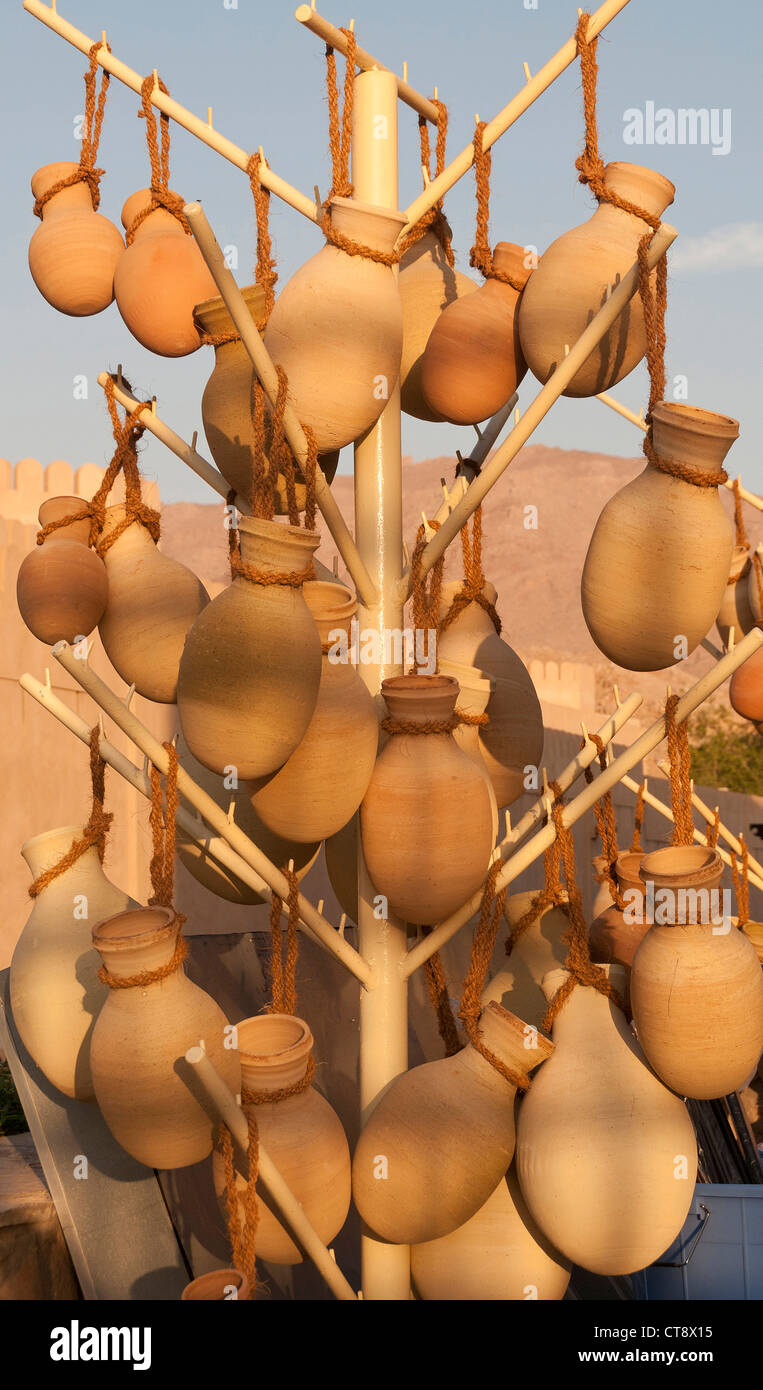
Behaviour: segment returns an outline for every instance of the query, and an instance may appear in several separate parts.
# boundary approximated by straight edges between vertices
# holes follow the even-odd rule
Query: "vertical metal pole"
[[[360,628],[379,632],[379,663],[362,663],[358,668],[371,693],[378,697],[382,678],[401,673],[401,664],[394,664],[394,646],[388,641],[385,660],[384,633],[402,632],[402,606],[399,593],[402,568],[402,481],[399,384],[395,385],[379,422],[355,447],[355,512],[356,542],[363,560],[378,587],[379,603],[374,609],[359,609]],[[384,1088],[408,1066],[407,985],[399,969],[406,950],[406,929],[397,919],[374,914],[374,889],[367,874],[358,836],[358,919],[360,952],[376,968],[379,983],[373,990],[360,993],[360,1081],[362,1122],[366,1121]],[[353,109],[352,168],[354,195],[359,201],[398,209],[397,80],[389,71],[371,70],[356,77]],[[410,1296],[410,1248],[390,1245],[364,1234],[362,1256],[363,1297],[370,1300],[407,1300]]]

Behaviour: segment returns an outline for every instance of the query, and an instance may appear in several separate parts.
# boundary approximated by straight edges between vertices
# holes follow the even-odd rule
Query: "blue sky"
[[[657,169],[674,181],[678,195],[665,217],[678,227],[669,297],[668,373],[687,377],[689,402],[738,417],[742,433],[729,458],[730,470],[763,492],[763,392],[760,386],[763,225],[760,144],[760,56],[763,38],[763,7],[751,0],[725,10],[709,0],[633,0],[600,39],[599,143],[605,159],[626,159]],[[58,314],[37,294],[26,264],[27,244],[35,227],[29,181],[36,167],[57,159],[77,159],[74,120],[83,108],[84,57],[22,10],[21,0],[3,0],[1,21],[4,223],[0,257],[4,330],[2,337],[2,455],[14,461],[24,456],[104,464],[111,436],[96,375],[120,362],[137,391],[157,395],[159,412],[187,439],[200,424],[200,397],[213,362],[210,348],[177,361],[154,357],[132,339],[115,309],[79,321]],[[263,146],[272,168],[309,195],[316,182],[325,196],[329,173],[323,44],[294,21],[295,0],[239,0],[236,9],[214,0],[58,0],[62,15],[96,39],[105,26],[115,55],[142,73],[157,67],[175,98],[202,116],[211,104],[215,126],[243,148]],[[351,0],[346,13],[321,0],[318,8],[337,25],[354,18],[359,42],[398,72],[407,59],[409,81],[429,95],[436,83],[450,113],[450,157],[470,141],[475,112],[489,120],[523,84],[523,59],[535,73],[573,31],[577,10],[563,0],[475,0],[467,7],[455,0]],[[590,194],[578,184],[574,163],[583,139],[579,68],[574,64],[494,147],[491,238],[544,246],[594,211]],[[182,130],[173,127],[172,186],[187,199],[200,198],[221,244],[239,246],[239,283],[251,282],[254,244],[251,199],[246,176]],[[101,211],[118,224],[124,198],[149,181],[144,129],[136,96],[113,79],[98,164],[105,167]],[[535,442],[633,457],[640,446],[637,430],[596,402],[559,401],[533,438]],[[730,151],[715,155],[710,144],[627,145],[623,135],[650,101],[654,109],[704,108],[728,123]],[[297,213],[272,199],[272,227],[282,283],[319,245],[319,233]],[[145,472],[159,480],[164,500],[212,501],[211,492],[153,440],[142,455]],[[417,459],[469,448],[472,432],[404,419],[403,450]],[[473,178],[468,174],[446,199],[460,269],[467,271],[474,219]],[[420,189],[417,117],[401,106],[401,204],[408,204]],[[642,366],[614,392],[635,410],[644,405],[648,381]],[[73,399],[73,378],[84,373],[90,381],[88,400]],[[531,376],[522,385],[519,402],[526,404],[538,389]]]

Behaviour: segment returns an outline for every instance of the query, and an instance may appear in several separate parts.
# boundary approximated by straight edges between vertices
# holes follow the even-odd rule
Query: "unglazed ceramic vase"
[[[357,810],[368,787],[374,769],[379,739],[379,724],[374,700],[349,659],[350,624],[357,611],[357,602],[350,591],[328,582],[306,582],[301,592],[314,618],[322,644],[334,643],[334,651],[324,652],[318,697],[306,733],[283,767],[267,780],[253,784],[251,798],[253,809],[272,833],[304,843],[318,842],[340,830]]]
[[[351,256],[328,243],[295,273],[277,299],[264,335],[264,343],[274,363],[285,368],[289,383],[289,398],[302,424],[313,429],[319,453],[336,451],[365,433],[378,420],[399,378],[402,347],[402,312],[396,280],[392,268],[358,255]],[[333,230],[373,250],[390,253],[406,220],[403,214],[340,197],[331,201],[331,218]]]
[[[449,266],[441,244],[435,234],[429,231],[403,255],[400,265],[399,288],[403,317],[403,343],[400,376],[402,409],[411,416],[428,421],[440,420],[444,417],[431,409],[424,398],[421,386],[422,361],[429,337],[443,311],[458,300],[472,296],[479,288],[476,282]]]
[[[455,742],[452,732],[419,734],[393,733],[380,754],[361,807],[361,837],[367,868],[377,892],[387,898],[391,912],[412,923],[433,925],[457,909],[480,887],[487,873],[493,844],[493,808],[483,774]],[[391,718],[417,724],[447,722],[452,716],[458,694],[457,682],[446,676],[405,676],[383,680],[382,690]]]
[[[193,237],[186,234],[180,222],[164,208],[155,208],[137,228],[134,239],[121,258],[114,279],[114,290],[119,312],[131,333],[147,349],[162,356],[177,357],[190,354],[201,346],[200,334],[194,321],[194,306],[218,293],[216,284]],[[130,196],[125,203],[121,214],[123,226],[128,229],[134,220],[150,203],[150,189],[143,189]]]
[[[685,658],[697,647],[715,621],[726,587],[734,545],[734,533],[715,487],[697,486],[673,477],[648,462],[642,473],[616,493],[606,505],[595,526],[584,565],[581,587],[582,612],[596,645],[610,660],[627,670],[662,670]],[[653,441],[656,454],[664,460],[700,470],[718,472],[739,431],[736,420],[686,405],[661,401],[653,410]]]
[[[639,876],[639,870],[645,853],[627,851],[618,855],[615,870],[615,878],[626,903],[625,910],[620,910],[613,902],[595,917],[589,929],[589,944],[591,959],[598,964],[617,962],[630,970],[635,953],[649,928],[650,924],[643,909],[644,885]]]
[[[749,578],[752,570],[749,545],[735,545],[732,556],[729,576],[718,613],[716,617],[716,626],[724,648],[728,645],[730,629],[734,628],[735,642],[739,640],[756,625],[757,620],[750,601]],[[756,576],[752,575],[753,582]]]
[[[233,766],[240,781],[262,777],[281,768],[304,737],[315,709],[321,678],[321,645],[317,628],[300,588],[284,584],[258,584],[237,575],[199,617],[188,635],[180,664],[178,684],[178,712],[184,738],[194,757],[220,776]],[[239,522],[242,559],[267,574],[287,574],[305,571],[320,541],[317,533],[271,521],[241,516]]]
[[[636,262],[639,240],[651,230],[643,219],[603,202],[588,221],[562,235],[546,250],[522,295],[519,311],[519,336],[524,359],[538,380],[545,383],[565,356],[565,346],[572,347],[604,303],[609,292]],[[641,299],[636,294],[563,392],[564,396],[587,397],[606,391],[629,374],[645,354],[646,337]],[[634,164],[610,163],[603,174],[606,187],[657,217],[674,201],[675,185],[658,173]],[[653,271],[651,281],[653,292],[657,273]]]
[[[529,766],[538,768],[542,756],[544,737],[541,707],[530,676],[521,659],[497,633],[489,616],[479,604],[472,601],[438,637],[438,659],[478,668],[496,684],[486,708],[490,722],[479,734],[480,745],[499,809],[510,805],[523,794],[525,769]],[[440,617],[444,616],[462,585],[455,581],[443,583],[441,591]],[[488,581],[482,591],[489,601],[496,603],[496,589]]]
[[[763,721],[763,648],[759,648],[740,666],[736,670],[732,676],[729,688],[729,699],[732,707],[737,714],[756,723]]]
[[[723,915],[721,904],[711,898],[721,881],[723,866],[718,852],[699,845],[661,849],[645,856],[640,871],[644,884],[654,884],[654,922],[638,949],[633,962],[630,985],[633,1014],[640,1041],[649,1062],[664,1082],[680,1095],[698,1099],[718,1098],[742,1088],[754,1071],[763,1049],[763,974],[752,942]]]
[[[261,1143],[324,1244],[333,1240],[344,1224],[349,1209],[351,1193],[350,1153],[344,1130],[332,1106],[312,1086],[276,1102],[247,1104],[246,1092],[273,1092],[300,1082],[304,1078],[314,1043],[311,1031],[303,1020],[279,1013],[246,1019],[236,1025],[242,1076],[244,1115],[254,1114]],[[257,1187],[259,1217],[256,1235],[257,1258],[277,1264],[290,1265],[301,1263],[304,1257]],[[225,1181],[222,1160],[216,1151],[213,1162],[214,1182],[219,1202],[225,1211]],[[246,1182],[237,1174],[237,1186],[242,1223]]]
[[[212,457],[226,481],[251,505],[254,440],[252,408],[253,367],[240,337],[215,347],[215,366],[202,395],[202,421]],[[196,317],[206,332],[217,335],[235,331],[235,327],[222,298],[218,297],[196,305]],[[255,323],[264,311],[265,292],[256,284],[243,288],[242,293]],[[288,514],[287,490],[283,474],[278,473],[275,494],[275,510],[277,514]],[[339,460],[339,452],[319,457],[318,462],[328,482],[333,480]],[[297,509],[304,511],[306,489],[303,481],[296,481]]]
[[[557,906],[547,906],[541,910],[517,939],[503,969],[493,976],[485,988],[482,998],[483,1005],[494,1000],[535,1028],[540,1028],[547,1009],[547,1002],[541,988],[541,981],[547,973],[565,964],[569,949],[563,938],[570,925],[568,915]],[[508,926],[513,928],[530,909],[539,889],[507,896],[504,909],[504,916]]]
[[[17,576],[17,602],[23,621],[33,634],[49,646],[63,639],[72,644],[76,638],[88,636],[101,619],[107,602],[108,590],[107,573],[102,560],[88,545],[90,522],[85,501],[77,497],[59,497],[44,501],[39,510],[40,527],[70,515],[83,517],[52,533],[23,560]]]
[[[353,1200],[367,1226],[381,1239],[400,1244],[420,1244],[448,1235],[473,1217],[490,1197],[512,1160],[515,1138],[514,1108],[515,1088],[469,1043],[455,1056],[416,1067],[398,1076],[384,1092],[360,1136],[353,1160]],[[483,1044],[512,1069],[527,1076],[553,1053],[552,1043],[493,1002],[481,1015],[480,1030]]]
[[[421,365],[421,387],[424,398],[434,414],[455,424],[476,424],[498,412],[512,396],[527,370],[519,342],[518,313],[522,292],[494,278],[487,278],[476,294],[450,304],[439,317],[427,342]],[[532,274],[522,247],[501,241],[495,248],[494,263],[497,270],[510,275],[524,286]]]
[[[92,942],[92,930],[101,919],[132,906],[131,898],[108,880],[103,871],[96,847],[91,847],[70,867],[41,890],[15,946],[10,969],[10,995],[14,1024],[27,1050],[53,1086],[67,1096],[87,1102],[95,1099],[90,1064],[90,1046],[94,1023],[109,991],[96,977],[101,962]],[[83,833],[82,827],[67,827],[42,834],[24,844],[21,851],[35,879],[59,862]]]
[[[517,1131],[516,1172],[530,1214],[551,1244],[573,1263],[600,1275],[624,1275],[649,1265],[668,1248],[683,1226],[695,1189],[697,1154],[693,1128],[685,1105],[652,1074],[620,1008],[594,989],[577,985],[555,1019],[552,1034],[556,1051],[535,1079],[520,1108]],[[566,971],[554,971],[544,978],[543,989],[550,1001],[567,977]],[[604,966],[614,987],[622,991],[626,979],[623,966]]]
[[[442,660],[439,664],[440,675],[449,676],[458,682],[459,692],[456,704],[456,713],[466,717],[466,721],[459,724],[454,731],[454,739],[484,776],[489,792],[493,814],[493,843],[497,840],[499,826],[498,809],[494,790],[488,772],[479,737],[481,726],[467,721],[485,715],[494,684],[484,673],[474,668]]]
[[[54,193],[42,210],[42,221],[33,234],[29,247],[29,267],[36,286],[45,299],[60,312],[73,316],[87,316],[103,311],[113,301],[115,271],[126,246],[116,226],[102,214],[94,211],[89,186],[82,181]],[[43,166],[32,178],[32,191],[36,199],[43,196],[54,184],[74,173],[80,167],[74,162],[60,162]]]
[[[209,603],[209,597],[200,580],[181,563],[161,553],[147,530],[139,521],[134,521],[105,552],[105,564],[108,578],[108,601],[98,629],[106,654],[123,680],[134,685],[138,694],[160,703],[174,703],[177,697],[178,666],[187,635],[199,614]],[[107,508],[104,538],[124,518],[125,506],[121,504]]]
[[[185,1287],[181,1295],[181,1301],[248,1301],[251,1297],[251,1288],[247,1278],[241,1271],[232,1268],[212,1271],[194,1280]]]
[[[142,986],[110,988],[93,1030],[91,1045],[91,1066],[96,1099],[113,1137],[133,1158],[149,1167],[170,1170],[202,1161],[212,1150],[213,1124],[182,1078],[186,1050],[202,1043],[216,1071],[235,1094],[241,1089],[238,1053],[226,1045],[227,1018],[212,998],[188,979],[182,965],[166,978]],[[92,938],[111,976],[126,978],[163,968],[174,956],[180,926],[172,909],[152,907],[122,912],[98,923]]]
[[[759,960],[763,965],[763,923],[752,921],[747,921],[742,929],[743,933],[751,942],[757,954]]]
[[[570,1280],[571,1266],[548,1242],[529,1215],[512,1166],[477,1213],[467,1222],[448,1235],[413,1247],[411,1251],[411,1270],[414,1289],[419,1298],[428,1301],[517,1301],[523,1300],[554,1301],[562,1299]]]
[[[180,733],[177,743],[179,765],[213,798],[221,809],[233,815],[236,824],[263,853],[279,868],[285,868],[291,860],[298,879],[302,879],[313,865],[320,847],[318,843],[302,844],[276,836],[264,824],[251,805],[247,782],[232,786],[232,775],[221,777],[212,772],[194,758]],[[210,847],[211,834],[206,834],[203,825],[201,843],[187,835],[178,823],[176,830],[176,853],[181,862],[197,881],[218,897],[237,904],[254,904],[266,901],[234,872],[215,858]]]

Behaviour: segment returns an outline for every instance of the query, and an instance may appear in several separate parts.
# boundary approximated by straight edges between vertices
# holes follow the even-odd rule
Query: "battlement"
[[[36,458],[23,458],[14,465],[7,459],[0,459],[0,518],[36,525],[39,507],[46,498],[57,496],[76,496],[89,499],[98,489],[106,470],[93,463],[87,462],[75,468],[65,460],[55,460],[45,467]],[[144,498],[149,505],[158,509],[160,505],[159,485],[154,481],[144,480]],[[117,504],[124,498],[124,484],[121,475],[111,493],[111,500]]]

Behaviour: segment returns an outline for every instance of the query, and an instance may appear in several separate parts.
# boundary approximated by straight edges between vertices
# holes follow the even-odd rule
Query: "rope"
[[[480,1035],[479,1021],[482,1010],[481,998],[487,973],[493,953],[498,926],[504,911],[507,887],[496,893],[496,880],[504,864],[498,857],[491,866],[485,882],[478,925],[475,933],[459,1011],[469,1042],[510,1085],[525,1092],[531,1084],[527,1076],[512,1069],[485,1045]]]
[[[83,834],[57,863],[38,876],[28,888],[29,895],[33,900],[53,881],[76,863],[89,848],[96,846],[101,864],[104,859],[106,840],[114,815],[104,810],[105,788],[105,763],[100,754],[100,730],[97,724],[90,730],[89,753],[92,794],[92,801],[90,815],[83,829]]]
[[[612,798],[612,791],[608,790],[594,805],[594,815],[603,855],[606,861],[606,871],[596,878],[598,882],[607,881],[614,905],[623,912],[626,906],[615,873],[615,866],[619,852],[617,831]],[[603,773],[607,767],[607,749],[599,735],[593,734],[588,737],[596,745],[600,768]],[[583,770],[586,784],[591,785],[594,781],[592,770],[588,767]],[[586,740],[582,739],[581,749],[585,747]]]
[[[389,734],[416,735],[443,734],[451,734],[461,721],[459,714],[454,714],[447,720],[431,720],[423,722],[408,721],[388,716],[381,721],[381,728]]]
[[[502,624],[495,607],[482,592],[485,584],[485,578],[482,562],[482,547],[483,525],[482,508],[480,504],[474,512],[472,520],[472,534],[470,539],[468,520],[461,532],[461,537],[464,568],[464,576],[461,588],[454,598],[450,607],[438,625],[438,635],[446,630],[457,617],[474,601],[488,614],[499,636],[502,630]]]
[[[424,966],[429,998],[437,1018],[438,1030],[445,1047],[445,1056],[450,1057],[459,1052],[462,1046],[458,1033],[456,1020],[451,1004],[443,965],[439,952],[435,952],[426,962]],[[424,936],[431,934],[432,927],[424,927],[423,932]]]
[[[643,848],[641,836],[645,809],[645,800],[646,782],[643,780],[639,787],[637,797],[634,815],[634,822],[633,835],[630,847],[630,853],[639,853],[643,852]]]
[[[719,807],[715,807],[713,823],[707,823],[706,834],[706,843],[709,848],[715,849],[717,846],[720,828],[720,818]]]
[[[105,104],[110,78],[106,70],[102,69],[101,88],[96,100],[98,53],[103,46],[110,53],[110,44],[100,41],[93,44],[88,51],[90,69],[84,74],[85,92],[85,116],[78,168],[71,174],[59,180],[36,199],[32,212],[41,219],[44,207],[50,199],[65,188],[84,181],[88,186],[94,213],[98,210],[100,203],[100,181],[106,171],[95,167],[105,111]]]
[[[666,698],[665,718],[670,768],[670,781],[672,812],[674,823],[673,846],[692,845],[694,829],[691,795],[691,752],[688,739],[688,728],[685,720],[676,724],[675,713],[679,698],[676,694]]]
[[[347,46],[341,129],[339,116],[336,62],[334,50],[330,45],[326,45],[328,103],[329,109],[329,136],[332,165],[332,182],[329,199],[336,196],[351,198],[354,189],[349,177],[355,68],[356,38],[353,31],[343,27],[339,30],[347,38]]]
[[[170,159],[170,119],[164,112],[160,112],[161,148],[159,142],[156,117],[151,98],[156,86],[164,95],[169,95],[169,90],[162,79],[150,74],[141,83],[141,108],[137,114],[146,121],[146,134],[151,170],[150,202],[147,207],[138,213],[126,230],[125,239],[127,247],[131,245],[140,226],[153,211],[160,208],[170,213],[179,223],[186,235],[191,235],[191,230],[183,214],[184,199],[169,189]]]
[[[127,977],[113,976],[104,964],[97,971],[99,980],[111,989],[120,989],[143,988],[168,978],[179,970],[188,954],[189,948],[186,939],[179,933],[173,955],[165,965]],[[185,917],[178,920],[184,921]]]
[[[532,900],[527,910],[511,928],[506,943],[506,955],[510,957],[516,943],[547,907],[555,907],[569,916],[569,905],[563,892],[560,879],[561,846],[557,836],[544,852],[544,887]]]
[[[250,157],[247,168],[255,209],[257,235],[256,252],[255,283],[265,291],[265,304],[262,318],[256,325],[261,333],[267,324],[274,305],[275,297],[275,287],[278,277],[272,252],[272,245],[269,227],[270,193],[260,180],[260,169],[265,161],[259,151]]]
[[[738,866],[737,857],[733,849],[730,849],[730,854],[732,873],[737,903],[738,927],[742,928],[750,921],[749,910],[749,888],[748,865],[749,856],[746,843],[740,835],[741,851],[741,877]]]
[[[487,123],[483,121],[476,124],[473,140],[473,155],[475,174],[477,210],[476,218],[475,241],[470,253],[470,265],[480,271],[486,279],[494,279],[513,288],[519,293],[524,289],[524,283],[507,273],[496,268],[489,242],[489,223],[490,179],[492,163],[492,152],[484,149],[483,136]]]
[[[287,900],[288,916],[285,949],[283,953],[283,935],[281,929],[281,917],[283,909],[283,901],[276,893],[272,894],[270,920],[272,947],[272,1001],[267,1012],[295,1015],[296,1009],[296,968],[298,955],[299,883],[295,872],[286,867],[282,871],[288,882],[289,888]]]
[[[749,548],[749,542],[745,526],[740,489],[740,483],[739,478],[736,478],[733,483],[736,541],[736,545],[742,547]]]
[[[452,232],[443,209],[443,200],[441,199],[423,215],[401,242],[399,249],[401,257],[430,231],[435,235],[443,250],[448,265],[453,269],[455,261],[452,245]],[[437,132],[435,166],[435,179],[442,174],[445,167],[448,115],[446,105],[436,97],[431,99],[437,110]],[[431,151],[429,125],[426,117],[419,116],[419,126],[422,169],[431,177]]]
[[[410,563],[412,591],[412,616],[414,635],[418,632],[437,631],[439,622],[439,607],[445,559],[443,554],[434,564],[427,575],[422,573],[422,558],[427,545],[426,528],[423,523],[418,528],[417,537]],[[429,524],[430,529],[437,531],[441,525],[433,519]],[[439,669],[437,642],[435,648],[435,674]]]

